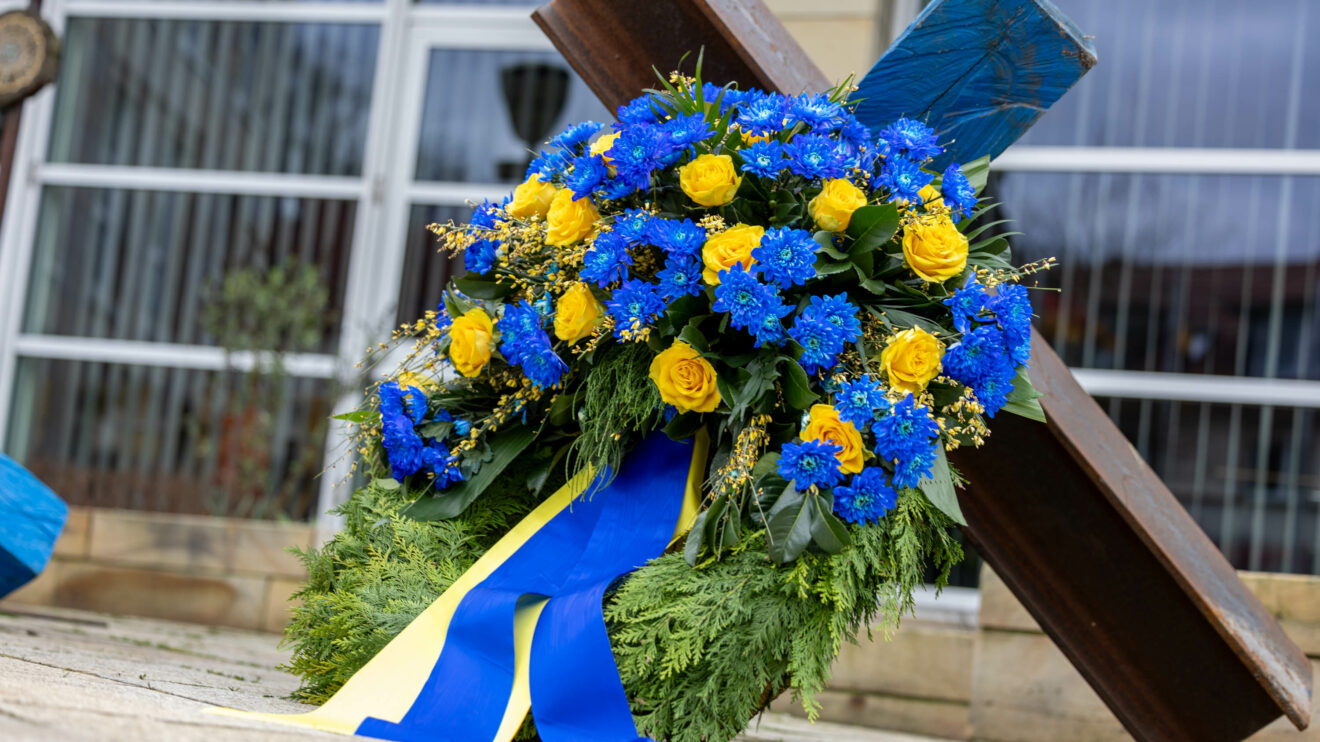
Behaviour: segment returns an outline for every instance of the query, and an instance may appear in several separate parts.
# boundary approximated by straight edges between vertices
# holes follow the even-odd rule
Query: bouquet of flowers
[[[1020,280],[1050,263],[1012,267],[1006,238],[978,219],[993,206],[977,201],[987,173],[987,161],[931,167],[944,151],[931,128],[904,118],[875,133],[852,116],[847,83],[827,93],[792,97],[701,82],[697,79],[676,74],[617,112],[616,124],[578,123],[552,139],[505,202],[480,204],[467,225],[433,225],[444,249],[463,258],[468,273],[450,282],[442,305],[399,335],[415,344],[405,364],[350,421],[360,425],[360,452],[374,476],[365,490],[394,503],[386,517],[452,526],[436,538],[462,540],[464,523],[486,522],[505,505],[522,514],[547,490],[584,469],[617,471],[636,442],[660,430],[674,440],[709,437],[701,508],[671,552],[640,569],[606,600],[614,652],[641,726],[658,738],[731,738],[755,711],[788,686],[809,697],[823,683],[834,654],[876,610],[895,623],[932,558],[940,581],[961,554],[949,530],[961,520],[946,452],[985,441],[991,418],[1005,412],[1044,419],[1024,370],[1029,361],[1031,306]],[[291,633],[301,649],[293,668],[311,677],[327,670],[306,632],[326,614],[315,600],[338,588],[318,587],[315,553],[312,583]],[[736,659],[721,643],[746,631],[736,669],[700,665]],[[755,610],[712,605],[711,594],[761,604]],[[748,663],[764,633],[767,659]],[[717,679],[723,701],[706,698]]]

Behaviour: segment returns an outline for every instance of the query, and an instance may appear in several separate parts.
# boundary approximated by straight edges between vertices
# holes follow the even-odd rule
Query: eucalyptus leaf
[[[967,525],[959,505],[955,487],[944,448],[940,445],[930,478],[922,478],[918,486],[921,491],[934,506],[959,525]]]
[[[526,426],[514,426],[499,432],[490,439],[489,446],[490,459],[482,464],[477,472],[451,489],[415,501],[403,511],[405,515],[420,521],[443,520],[457,516],[491,484],[536,438],[537,430]]]

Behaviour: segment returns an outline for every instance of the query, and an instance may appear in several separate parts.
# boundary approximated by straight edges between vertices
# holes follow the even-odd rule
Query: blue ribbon
[[[526,595],[547,597],[533,636],[529,670],[533,718],[543,742],[629,742],[639,738],[612,653],[602,611],[603,594],[612,582],[663,552],[673,535],[688,477],[693,446],[674,442],[658,432],[641,443],[609,486],[597,489],[552,519],[459,603],[437,662],[413,705],[398,723],[369,717],[357,728],[357,734],[402,742],[491,742],[498,729],[512,690],[514,671],[513,621],[515,608]]]

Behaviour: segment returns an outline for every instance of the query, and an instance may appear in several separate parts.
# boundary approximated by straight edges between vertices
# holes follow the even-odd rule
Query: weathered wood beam
[[[994,422],[992,440],[984,449],[960,451],[954,458],[973,485],[960,493],[969,538],[1134,736],[1141,740],[1237,741],[1284,713],[1300,729],[1310,717],[1310,664],[1168,490],[1074,378],[1048,344],[1036,336],[1033,342],[1032,380],[1042,392],[1047,426],[1002,413]],[[705,48],[704,78],[788,92],[825,89],[829,83],[759,0],[677,0],[623,3],[616,0],[553,0],[535,12],[536,21],[607,106],[620,106],[654,83],[653,67],[668,72],[683,53]]]

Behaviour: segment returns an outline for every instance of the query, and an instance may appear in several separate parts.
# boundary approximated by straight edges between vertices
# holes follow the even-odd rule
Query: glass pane
[[[272,349],[333,352],[338,341],[338,318],[344,303],[356,204],[350,201],[53,187],[45,189],[38,225],[24,327],[24,332],[128,340],[233,346],[244,338],[232,338],[234,328],[205,308],[220,299],[222,281],[258,283],[256,287],[242,288],[256,301],[286,308],[291,325],[299,316],[315,336],[288,339]],[[326,295],[284,289],[266,271],[276,266],[315,272]],[[324,307],[319,323],[307,316],[317,307]]]
[[[442,292],[451,275],[462,275],[465,271],[461,257],[452,258],[440,252],[437,237],[426,229],[428,224],[449,222],[464,223],[471,217],[471,207],[413,205],[410,210],[404,269],[400,288],[396,324],[410,323],[421,317],[425,311],[436,308],[442,299]]]
[[[430,58],[416,173],[417,180],[445,181],[520,182],[533,150],[568,124],[583,120],[612,121],[612,116],[558,55],[551,52],[482,51],[434,49]]]
[[[138,366],[27,358],[19,361],[8,439],[9,452],[73,505],[245,517],[306,519],[315,514],[327,421],[331,408],[331,391],[327,381]]]
[[[1124,433],[1236,567],[1245,569],[1320,574],[1320,435],[1320,418],[1313,409],[1139,400],[1101,400]]]
[[[72,18],[69,23],[58,86],[49,160],[60,162],[357,176],[361,171],[379,31],[378,26],[141,19]]]
[[[1308,94],[1320,80],[1320,46],[1310,42],[1320,28],[1320,16],[1311,0],[1152,1],[1148,0],[1056,0],[1056,4],[1087,34],[1092,36],[1100,61],[1021,141],[1028,145],[1076,145],[1308,148],[1320,147],[1320,97]]]
[[[1015,261],[1057,256],[1061,267],[1041,275],[1041,285],[1062,290],[1034,292],[1040,328],[1069,365],[1096,368],[1320,379],[1320,337],[1315,316],[1317,280],[1320,276],[1320,177],[1007,173],[999,176],[990,191],[1003,200],[1002,215],[1027,234],[1012,238]]]

